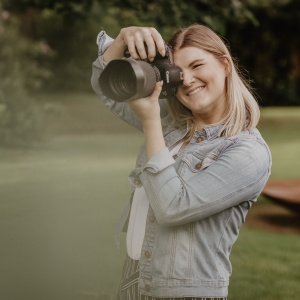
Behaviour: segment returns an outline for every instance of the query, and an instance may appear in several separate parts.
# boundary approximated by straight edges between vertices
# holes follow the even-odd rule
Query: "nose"
[[[183,86],[186,86],[187,87],[192,85],[195,81],[195,79],[193,73],[188,71],[184,71],[186,72],[183,72]]]

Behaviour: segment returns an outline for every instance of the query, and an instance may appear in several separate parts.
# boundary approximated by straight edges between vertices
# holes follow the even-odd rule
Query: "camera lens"
[[[136,82],[135,75],[133,71],[129,66],[125,64],[124,68],[113,71],[113,70],[109,73],[109,77],[108,79],[110,83],[110,87],[113,95],[118,95],[118,97],[126,99],[132,98],[131,97],[135,94],[136,90]]]
[[[132,100],[145,97],[151,94],[154,89],[156,82],[160,80],[159,75],[151,65],[142,61],[136,61],[132,59],[119,59],[117,60],[112,60],[106,67],[99,77],[99,84],[102,91],[105,96],[118,102],[123,102],[128,100]]]

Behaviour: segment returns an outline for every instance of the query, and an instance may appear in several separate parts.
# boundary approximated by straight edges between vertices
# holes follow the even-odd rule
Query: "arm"
[[[240,141],[238,142],[228,139],[226,147],[215,162],[214,160],[207,168],[200,171],[196,170],[193,175],[187,180],[178,174],[174,167],[174,162],[169,152],[164,149],[158,152],[149,160],[139,176],[157,220],[161,224],[168,226],[178,225],[196,221],[203,219],[240,204],[246,201],[255,201],[261,192],[269,176],[271,158],[266,145],[253,139],[246,141]],[[183,167],[187,167],[187,161],[182,161]]]
[[[149,160],[152,156],[166,147],[163,135],[161,120],[160,115],[160,106],[158,101],[158,97],[161,91],[162,86],[162,82],[158,82],[152,94],[148,97],[131,101],[130,100],[129,105],[141,121],[143,129],[145,141],[147,160]]]
[[[134,112],[132,112],[127,103],[119,103],[107,98],[103,95],[98,82],[99,77],[108,62],[114,59],[118,59],[123,58],[124,51],[127,47],[132,57],[136,59],[147,59],[152,60],[156,56],[156,47],[163,56],[165,49],[163,40],[160,34],[154,28],[136,27],[129,27],[127,28],[123,28],[115,40],[112,39],[108,36],[103,31],[98,35],[97,42],[99,49],[99,57],[93,64],[93,72],[91,80],[93,88],[96,93],[103,101],[108,108],[117,116],[137,128],[142,130],[142,125],[136,116]],[[160,100],[160,105],[165,107],[164,100]],[[165,109],[162,109],[162,117],[167,113]],[[145,48],[145,43],[148,48],[148,57]]]

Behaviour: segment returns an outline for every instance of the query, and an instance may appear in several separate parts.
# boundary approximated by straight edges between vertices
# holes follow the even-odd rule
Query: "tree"
[[[90,14],[94,0],[70,0],[66,1],[56,0],[3,0],[4,8],[9,11],[20,20],[20,32],[28,38],[34,41],[44,40],[45,42],[52,51],[52,56],[50,60],[43,60],[44,67],[48,68],[54,75],[51,80],[45,81],[43,87],[45,91],[58,90],[75,90],[87,88],[89,81],[87,75],[90,71],[92,56],[92,49],[95,46],[91,44],[97,31],[92,29],[93,23]],[[93,54],[97,53],[94,50]]]
[[[249,23],[245,23],[237,28],[233,22],[228,28],[228,36],[231,41],[232,48],[235,55],[243,60],[243,64],[253,77],[255,82],[255,87],[261,98],[261,105],[300,105],[300,55],[299,50],[300,42],[299,38],[300,18],[300,0],[295,0],[279,1],[267,0],[256,3],[250,8],[257,19],[258,26]]]
[[[249,0],[245,1],[231,0],[218,1],[214,0],[198,0],[190,1],[170,0],[166,1],[150,0],[146,2],[141,0],[112,0],[110,6],[106,7],[106,16],[102,20],[102,24],[109,34],[116,35],[120,28],[132,24],[144,26],[153,26],[159,29],[166,40],[177,28],[186,26],[192,23],[200,23],[208,25],[222,36],[229,42],[233,55],[239,58],[238,61],[242,68],[248,70],[253,80],[253,85],[260,97],[260,105],[300,105],[300,99],[300,56],[299,52],[300,0]]]
[[[108,1],[98,0],[4,0],[5,7],[14,13],[22,22],[22,33],[34,40],[44,39],[54,52],[54,56],[51,61],[43,62],[55,75],[51,81],[46,81],[44,87],[48,90],[91,90],[89,82],[91,61],[97,56],[94,40],[97,33],[102,29],[112,36],[116,36],[122,27],[134,25],[139,26],[154,26],[161,32],[165,40],[168,40],[172,33],[180,27],[184,27],[194,23],[201,23],[209,26],[222,36],[229,41],[233,55],[239,58],[239,64],[249,71],[255,88],[261,97],[261,105],[293,105],[300,104],[299,89],[299,36],[300,0],[192,0],[183,1],[179,0],[112,0]]]
[[[28,94],[28,89],[33,90],[40,86],[42,78],[47,78],[50,74],[47,69],[40,66],[39,62],[47,53],[47,45],[41,42],[33,43],[19,34],[17,21],[12,17],[8,11],[2,10],[0,5],[0,62],[0,79],[0,146],[23,145],[29,145],[41,138],[41,114],[33,99]]]

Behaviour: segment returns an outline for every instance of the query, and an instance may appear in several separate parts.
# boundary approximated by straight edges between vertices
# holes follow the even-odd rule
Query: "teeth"
[[[200,91],[204,89],[204,87],[200,87],[196,89],[189,93],[188,92],[188,96],[190,96],[195,94]]]

